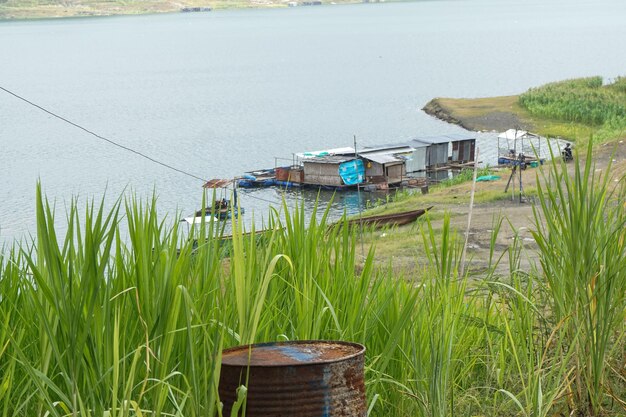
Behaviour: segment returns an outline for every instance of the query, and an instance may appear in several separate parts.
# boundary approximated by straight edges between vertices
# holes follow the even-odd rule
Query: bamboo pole
[[[462,277],[465,271],[465,267],[466,253],[468,244],[471,221],[473,209],[475,190],[476,186],[477,170],[479,157],[479,148],[477,147],[476,149],[474,165],[473,178],[472,187],[470,197],[467,226],[465,234],[465,239],[461,258],[459,276]]]

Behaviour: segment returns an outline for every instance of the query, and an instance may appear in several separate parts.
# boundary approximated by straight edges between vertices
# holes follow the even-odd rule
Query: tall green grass
[[[605,137],[617,137],[626,131],[626,92],[624,78],[619,76],[612,84],[603,85],[603,77],[590,77],[552,83],[536,88],[531,89],[519,96],[519,104],[525,108],[534,116],[563,121],[581,123],[598,128],[595,139],[601,139]]]
[[[520,104],[529,110],[533,115],[593,125],[600,125],[613,119],[626,118],[626,96],[620,87],[623,82],[618,79],[615,84],[604,86],[601,76],[581,79],[569,80],[547,84],[541,87],[531,89],[519,97]]]
[[[587,158],[585,166],[575,165],[573,178],[566,174],[564,170],[553,164],[549,180],[542,183],[558,184],[555,188],[544,187],[538,181],[540,204],[535,212],[537,222],[541,226],[534,235],[540,248],[542,271],[547,286],[548,300],[552,320],[562,322],[569,349],[574,352],[573,373],[569,386],[571,399],[577,409],[586,415],[600,415],[604,408],[616,400],[623,401],[624,397],[616,398],[611,376],[623,377],[623,366],[620,362],[624,352],[624,329],[626,302],[626,212],[624,208],[626,193],[623,178],[615,184],[609,174],[600,175],[594,168],[591,158]],[[593,150],[589,144],[588,155]]]
[[[495,220],[489,268],[480,277],[460,275],[461,242],[445,214],[441,226],[427,222],[417,231],[423,237],[414,250],[422,254],[413,274],[396,275],[391,262],[381,264],[374,245],[363,257],[354,228],[329,225],[327,212],[307,217],[302,207],[274,212],[267,220],[267,230],[259,236],[235,221],[231,243],[223,243],[221,222],[198,224],[187,233],[163,220],[154,200],[121,199],[108,211],[103,204],[72,202],[66,217],[68,227],[64,237],[56,234],[54,210],[37,187],[37,239],[0,255],[0,416],[213,416],[221,414],[217,391],[221,349],[235,345],[275,340],[340,339],[366,344],[366,389],[371,416],[489,416],[616,415],[625,411],[620,400],[626,397],[623,371],[624,351],[624,209],[621,192],[610,193],[610,182],[596,178],[588,165],[571,179],[562,165],[553,165],[553,188],[540,190],[536,235],[541,263],[534,270],[521,270],[522,245],[517,239],[501,254],[494,247],[502,220]],[[129,233],[121,233],[120,222],[125,221]],[[508,274],[497,274],[505,264]]]

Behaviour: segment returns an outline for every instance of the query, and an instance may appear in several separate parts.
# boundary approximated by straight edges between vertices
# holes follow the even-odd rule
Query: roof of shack
[[[397,154],[410,153],[417,149],[427,147],[436,144],[445,144],[452,142],[477,139],[475,134],[467,133],[452,133],[450,134],[434,136],[416,137],[404,142],[388,144],[368,146],[358,151],[358,156],[382,164],[394,162],[401,162],[404,160],[396,156]],[[337,164],[355,159],[355,149],[351,147],[342,147],[315,151],[294,154],[301,159],[303,163]]]
[[[340,164],[344,162],[353,161],[351,160],[357,159],[353,156],[321,156],[323,157],[309,158],[305,159],[301,162],[304,164]]]
[[[416,137],[411,139],[409,143],[413,143],[415,142],[425,144],[440,144],[449,142],[453,142],[469,140],[476,140],[476,134],[464,133],[452,133],[450,134],[432,136]],[[422,145],[417,147],[424,147]]]
[[[383,153],[390,154],[403,153],[407,153],[412,151],[412,147],[410,144],[403,142],[404,143],[388,144],[365,147],[359,151],[359,155],[363,155],[371,153]]]
[[[404,142],[366,147],[358,153],[361,155],[371,152],[381,152],[392,153],[394,154],[411,152],[416,149],[427,147],[434,144],[444,144],[454,142],[469,140],[476,140],[476,135],[469,133],[451,133],[451,134],[431,136],[416,137]]]
[[[359,154],[360,157],[367,160],[381,164],[398,163],[404,162],[404,159],[396,156],[395,153],[391,153],[388,151],[379,151],[377,152],[368,152]]]
[[[354,148],[350,147],[338,147],[340,148],[325,149],[327,150],[310,151],[298,153],[294,154],[299,158],[304,159],[311,159],[329,156],[340,155],[347,155],[354,154]]]

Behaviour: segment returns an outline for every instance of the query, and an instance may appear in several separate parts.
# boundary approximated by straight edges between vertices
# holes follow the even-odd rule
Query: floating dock
[[[328,149],[294,154],[290,165],[247,172],[237,179],[237,186],[244,188],[269,187],[294,188],[314,188],[338,191],[361,189],[367,191],[386,190],[400,188],[423,188],[430,182],[435,182],[448,177],[450,171],[457,171],[474,165],[475,145],[476,137],[469,134],[451,134],[439,136],[419,137],[404,142],[375,146],[368,146],[360,150],[350,147]]]

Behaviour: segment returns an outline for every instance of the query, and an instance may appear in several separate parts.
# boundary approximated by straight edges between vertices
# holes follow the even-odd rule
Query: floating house
[[[358,184],[364,182],[364,170],[362,161],[353,156],[332,156],[330,155],[313,158],[309,158],[302,160],[303,172],[303,184],[325,187],[336,188],[341,188]]]
[[[460,169],[474,164],[476,137],[469,134],[450,134],[446,135],[415,138],[405,142],[368,147],[358,151],[351,147],[346,147],[293,154],[291,165],[246,173],[239,181],[240,187],[272,186],[297,187],[303,186],[342,189],[361,184],[368,190],[386,189],[391,187],[425,185],[427,179],[441,180],[447,178],[450,170]]]
[[[451,139],[452,149],[451,162],[454,164],[461,164],[474,163],[475,159],[476,136],[463,133],[455,134],[444,135]]]
[[[412,147],[413,151],[407,161],[407,171],[408,175],[416,177],[427,177],[432,180],[442,180],[448,177],[448,170],[442,169],[448,165],[449,159],[449,146],[450,142],[447,137],[440,137],[433,136],[427,137],[414,138],[407,143]]]
[[[365,165],[365,175],[368,182],[375,184],[382,184],[393,185],[401,183],[406,178],[406,167],[407,155],[409,155],[412,149],[409,145],[402,144],[388,145],[379,146],[374,148],[370,147],[364,149],[358,153],[358,157],[364,161]]]
[[[376,186],[376,190],[400,185],[414,178],[428,178],[432,180],[441,180],[447,178],[450,170],[461,169],[474,163],[475,156],[476,136],[469,133],[459,133],[436,136],[418,137],[405,142],[366,147],[357,152],[352,148],[348,147],[295,154],[304,166],[303,183],[311,185],[317,184],[328,186],[340,183],[337,172],[338,165],[346,161],[350,158],[357,158],[363,161],[365,172],[365,183]],[[321,173],[325,173],[325,178],[318,178]],[[334,181],[329,179],[334,176]]]
[[[427,168],[430,166],[428,151],[429,143],[420,141],[417,139],[413,139],[407,143],[409,144],[411,151],[405,155],[406,159],[405,168],[408,175],[419,177],[425,177]]]
[[[407,142],[403,142],[370,149],[366,148],[358,154],[363,158],[369,152],[385,153],[391,155],[403,165],[402,177],[424,177],[428,176],[433,179],[442,179],[447,176],[450,169],[459,169],[473,162],[475,158],[475,147],[476,137],[471,134],[454,134],[413,138]]]
[[[412,156],[413,163],[409,165],[408,172],[415,172],[426,171],[442,167],[464,164],[475,161],[475,150],[476,136],[463,133],[458,134],[452,134],[436,136],[420,137],[412,139],[409,143],[415,150]],[[450,144],[453,150],[450,153]]]
[[[365,172],[366,177],[370,182],[377,183],[386,183],[389,185],[397,184],[403,181],[406,176],[405,165],[405,160],[393,155],[386,154],[382,152],[374,152],[370,153],[358,154],[364,160],[366,169]]]

